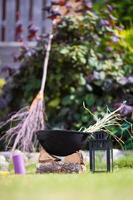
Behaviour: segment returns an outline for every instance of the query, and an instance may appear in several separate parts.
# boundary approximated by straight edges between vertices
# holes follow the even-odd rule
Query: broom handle
[[[53,35],[51,34],[50,33],[48,40],[48,45],[46,51],[46,55],[44,60],[43,69],[43,74],[42,79],[40,92],[43,93],[44,93],[45,86],[47,73],[47,70],[49,58],[51,47],[51,43]]]

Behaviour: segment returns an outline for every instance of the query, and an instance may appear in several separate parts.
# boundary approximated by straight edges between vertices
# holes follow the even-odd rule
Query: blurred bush
[[[112,6],[112,11],[114,15],[118,18],[119,23],[123,24],[124,26],[128,28],[129,26],[133,24],[133,4],[132,0],[126,0],[122,1],[114,0],[102,0],[98,1],[93,1],[95,2],[94,6],[96,11],[98,11],[102,8],[107,6],[105,5],[109,5],[108,4]]]
[[[112,14],[110,7],[108,7],[98,14],[90,10],[81,15],[63,17],[55,31],[55,37],[53,40],[52,50],[48,68],[48,73],[45,96],[46,107],[46,111],[48,118],[48,122],[51,127],[56,127],[70,129],[78,129],[82,127],[88,127],[92,122],[92,118],[83,107],[83,101],[92,112],[99,116],[99,111],[103,116],[107,105],[111,108],[115,108],[115,106],[119,106],[125,99],[127,103],[121,113],[123,117],[127,117],[131,120],[132,107],[133,103],[133,89],[132,85],[133,81],[133,77],[132,58],[126,58],[131,56],[124,47],[120,43],[120,37],[118,32],[122,27],[118,27],[117,20]],[[6,109],[8,113],[17,110],[26,104],[31,102],[39,90],[42,71],[43,60],[45,53],[44,48],[45,38],[40,38],[37,47],[30,49],[24,46],[18,58],[22,63],[20,70],[5,87],[4,95],[6,103]],[[118,128],[111,130],[117,133]],[[127,127],[129,130],[131,127]]]
[[[3,94],[3,91],[4,87],[6,84],[6,80],[4,78],[0,78],[0,96],[4,95]],[[1,107],[3,103],[4,105],[4,108],[6,104],[4,104],[4,100],[3,98],[0,98],[0,101]],[[3,111],[1,112],[0,110],[0,116],[2,112],[2,117],[3,115]]]
[[[120,38],[120,43],[123,47],[127,49],[127,51],[131,54],[133,54],[133,29],[131,26],[131,28],[124,30],[120,31],[118,34],[120,35],[121,39]]]
[[[6,83],[5,79],[1,78],[0,79],[0,94],[2,89]]]
[[[119,168],[133,168],[133,154],[132,156],[130,155],[126,156],[124,156],[124,157],[119,159],[115,161],[114,162],[114,167]]]

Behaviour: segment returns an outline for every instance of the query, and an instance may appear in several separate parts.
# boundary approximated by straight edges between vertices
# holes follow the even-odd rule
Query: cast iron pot
[[[79,150],[84,148],[84,146],[86,146],[88,138],[89,133],[81,132],[77,131],[59,130],[42,130],[37,132],[37,137],[39,141],[39,142],[44,149],[49,153],[53,155],[62,156],[66,156],[75,152]]]

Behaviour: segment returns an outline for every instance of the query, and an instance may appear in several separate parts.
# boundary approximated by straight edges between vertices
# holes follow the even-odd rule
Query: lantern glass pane
[[[107,164],[106,155],[106,151],[104,150],[96,150],[95,153],[95,171],[106,171],[107,169]]]

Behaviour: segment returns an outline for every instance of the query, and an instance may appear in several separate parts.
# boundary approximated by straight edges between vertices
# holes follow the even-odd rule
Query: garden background
[[[133,24],[133,7],[132,0],[121,1],[107,0],[100,0],[98,1],[83,1],[82,9],[73,11],[74,15],[67,14],[60,19],[58,26],[54,27],[55,36],[53,40],[52,47],[48,69],[48,74],[45,95],[45,104],[47,116],[47,126],[53,128],[61,128],[78,130],[83,127],[87,127],[94,122],[96,117],[102,117],[107,110],[112,110],[123,104],[125,104],[120,114],[124,120],[119,127],[115,127],[111,128],[111,132],[124,140],[123,148],[132,150],[133,146],[132,126],[133,114]],[[25,44],[14,57],[14,61],[20,62],[20,67],[18,71],[10,65],[1,67],[0,90],[0,120],[6,119],[8,115],[28,104],[30,104],[39,89],[42,73],[42,68],[45,52],[43,46],[45,43],[45,36],[38,36],[37,27],[28,27],[30,35],[30,40],[37,41],[37,46],[33,48],[29,48]],[[96,116],[92,116],[83,106],[83,101],[85,105]],[[121,148],[119,144],[114,141],[114,147]],[[18,29],[17,35],[23,34],[23,30]],[[66,4],[67,9],[72,9],[71,4]],[[56,17],[60,13],[56,11]],[[1,129],[1,134],[4,132]],[[5,78],[2,77],[4,73]]]

